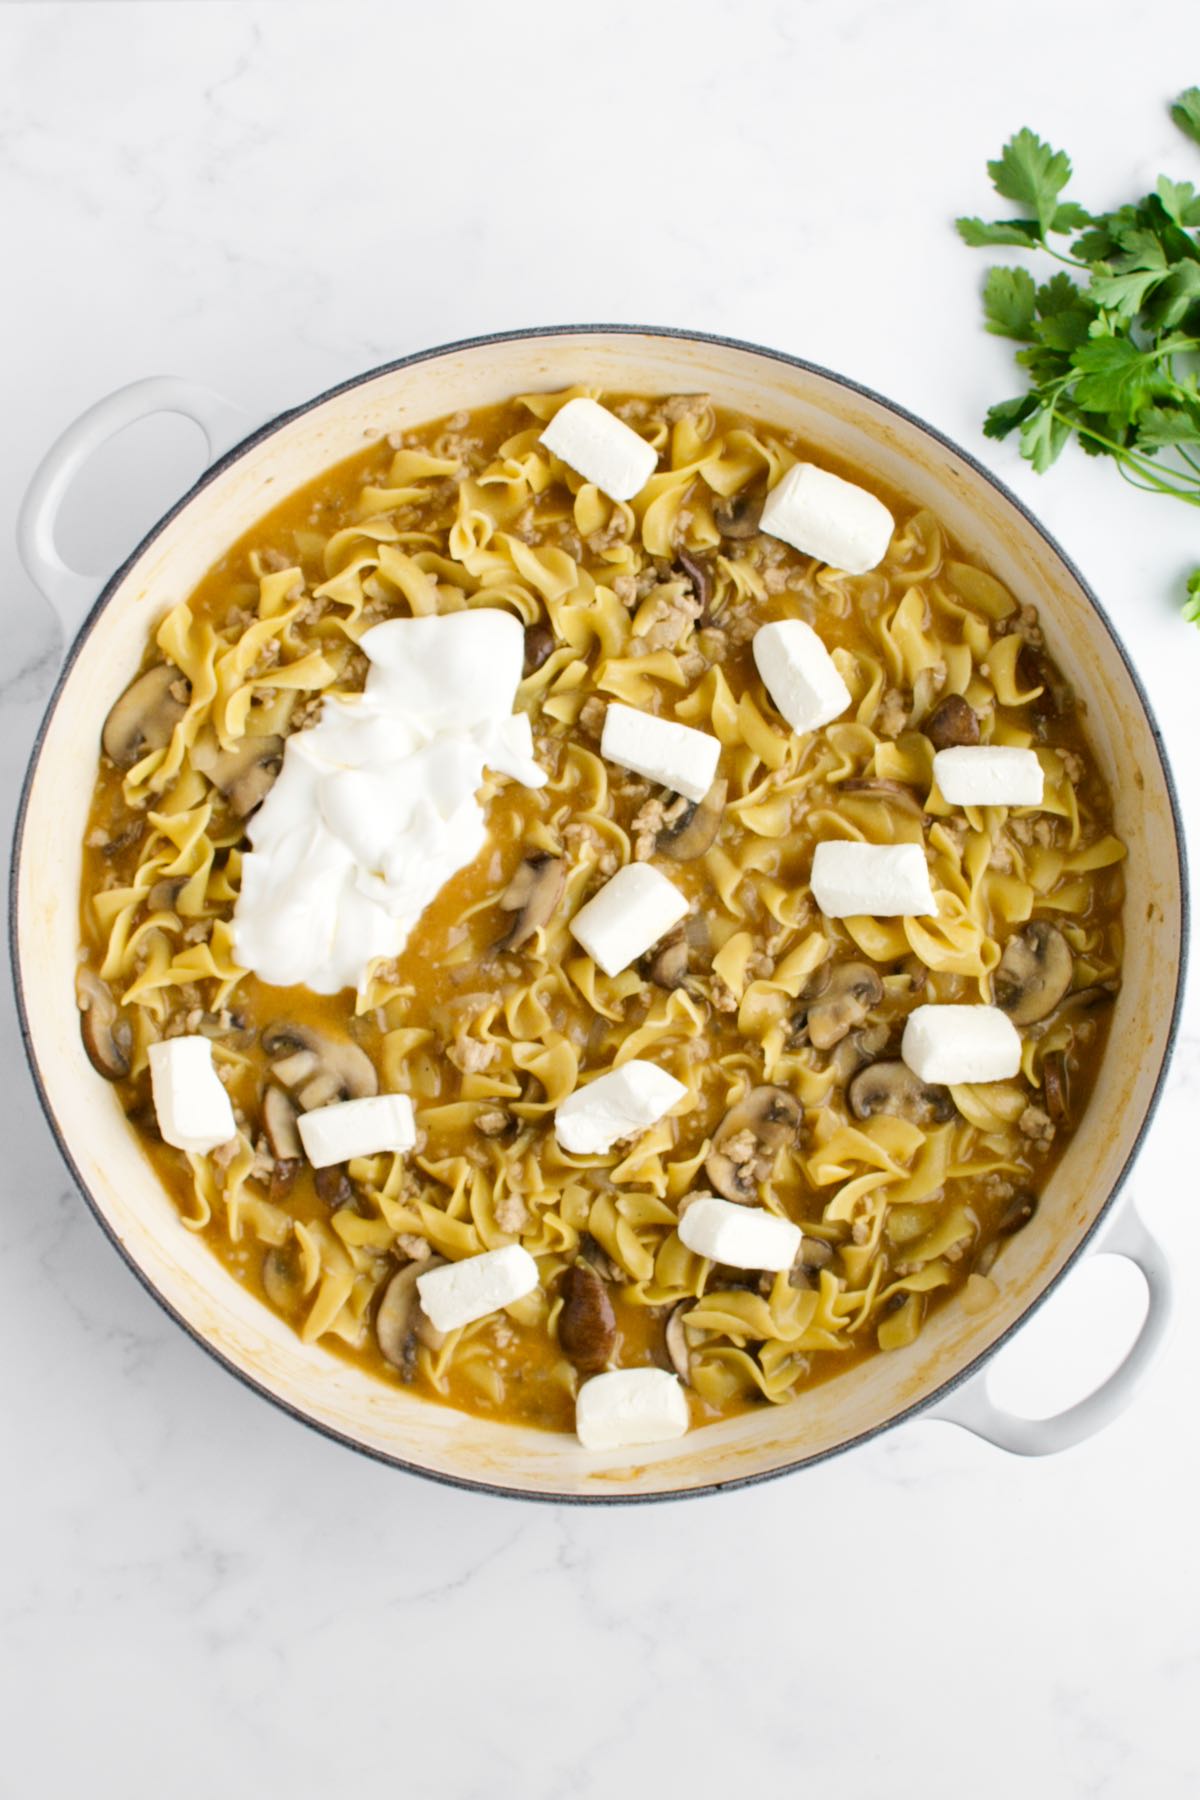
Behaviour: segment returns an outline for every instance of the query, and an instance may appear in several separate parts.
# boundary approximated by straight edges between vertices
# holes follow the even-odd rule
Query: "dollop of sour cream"
[[[239,964],[272,985],[302,984],[318,994],[364,986],[373,962],[400,954],[420,916],[449,879],[479,856],[488,835],[478,794],[485,768],[536,789],[548,778],[534,760],[529,718],[511,711],[525,655],[522,626],[512,614],[487,607],[435,616],[389,620],[366,631],[359,643],[372,664],[362,694],[325,697],[317,723],[288,737],[281,773],[247,828],[251,849],[243,856],[240,894],[233,917],[235,953]]]

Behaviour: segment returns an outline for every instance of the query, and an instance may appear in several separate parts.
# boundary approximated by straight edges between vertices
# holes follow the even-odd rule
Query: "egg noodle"
[[[976,1308],[994,1300],[1003,1235],[1029,1215],[1090,1091],[1121,955],[1121,857],[1102,780],[1031,608],[958,554],[931,513],[888,495],[898,524],[882,566],[853,578],[753,531],[735,534],[740,499],[771,487],[805,449],[789,434],[720,411],[703,396],[606,400],[659,451],[659,469],[632,503],[615,503],[548,456],[538,434],[577,387],[441,422],[372,447],[275,511],[160,622],[149,661],[174,669],[169,733],[124,768],[102,761],[84,870],[85,973],[116,1006],[128,1040],[117,1089],[192,1229],[313,1341],[464,1406],[550,1427],[568,1426],[580,1373],[558,1344],[561,1275],[581,1257],[601,1273],[615,1302],[622,1364],[667,1363],[663,1327],[676,1319],[697,1423],[757,1400],[782,1401],[865,1353],[912,1342],[932,1306],[954,1289]],[[228,775],[314,719],[320,695],[363,687],[362,633],[382,618],[504,607],[525,625],[531,652],[518,696],[549,783],[536,792],[489,774],[483,790],[490,845],[441,895],[401,955],[334,999],[268,987],[236,964],[231,927],[246,827],[231,801]],[[926,1001],[988,1001],[1006,941],[1033,919],[1055,925],[1073,954],[1070,993],[1024,1033],[1019,1077],[952,1089],[939,1117],[854,1113],[846,1095],[855,1072],[894,1049],[906,1013]],[[276,1021],[365,1051],[381,1089],[412,1094],[420,1135],[416,1152],[362,1159],[321,1179],[271,1153],[261,1103],[274,1068],[261,1034]],[[676,1230],[682,1201],[712,1184],[704,1168],[722,1119],[763,1084],[797,1100],[803,1125],[760,1172],[759,1201],[803,1227],[805,1263],[773,1276],[719,1270],[684,1247]],[[459,1258],[518,1241],[538,1260],[539,1288],[504,1311],[442,1337],[426,1331],[399,1372],[379,1356],[373,1321],[381,1290],[411,1259]],[[722,745],[723,815],[711,845],[689,860],[661,860],[672,798],[600,758],[597,718],[609,699],[713,733]],[[685,978],[665,987],[640,963],[609,979],[569,935],[569,919],[619,865],[650,855],[690,899]],[[924,722],[945,695],[962,695],[994,744],[1034,747],[1046,777],[1041,809],[951,808],[937,794]],[[813,843],[831,838],[926,847],[937,917],[824,919],[808,890]],[[553,1109],[589,1074],[639,1057],[668,1068],[689,1090],[673,1114],[603,1156],[567,1156],[553,1137]],[[236,1140],[203,1157],[155,1142],[145,1052],[157,1037],[203,1030],[239,1121]],[[794,615],[818,628],[853,698],[843,718],[806,736],[789,731],[764,693],[748,649],[757,624]],[[831,970],[853,958],[878,972],[883,997],[830,1048],[815,1048],[804,1021]],[[551,917],[511,950],[501,899],[523,861],[561,860],[566,880]],[[1069,1108],[1048,1106],[1046,1058],[1070,1081]]]

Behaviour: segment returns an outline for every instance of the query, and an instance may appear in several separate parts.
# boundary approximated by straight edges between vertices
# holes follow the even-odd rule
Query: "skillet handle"
[[[192,419],[201,429],[208,443],[208,464],[248,433],[252,422],[242,410],[212,390],[184,379],[156,377],[136,381],[102,398],[67,427],[44,456],[29,485],[16,522],[18,550],[26,570],[59,619],[68,642],[72,640],[102,585],[99,577],[75,570],[64,561],[56,545],[56,528],[62,505],[78,473],[96,451],[126,427],[160,413],[177,413]]]
[[[1169,1329],[1173,1307],[1173,1285],[1168,1260],[1156,1239],[1150,1234],[1131,1202],[1127,1201],[1095,1253],[1121,1255],[1137,1265],[1147,1285],[1148,1307],[1140,1331],[1122,1362],[1100,1386],[1078,1403],[1047,1419],[1026,1419],[995,1406],[988,1393],[986,1367],[921,1416],[954,1423],[1010,1453],[1027,1456],[1050,1455],[1074,1446],[1104,1429],[1127,1408],[1164,1345]]]

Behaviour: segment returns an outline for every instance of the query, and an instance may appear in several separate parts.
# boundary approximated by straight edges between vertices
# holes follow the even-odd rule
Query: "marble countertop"
[[[1194,995],[1166,1097],[1131,1186],[1177,1266],[1181,1318],[1170,1350],[1133,1408],[1104,1435],[1060,1458],[1023,1463],[942,1423],[915,1423],[806,1474],[710,1502],[601,1512],[505,1503],[441,1489],[356,1458],[300,1428],[235,1384],[168,1322],[108,1247],[69,1181],[37,1108],[8,1006],[0,1046],[5,1177],[0,1215],[0,1444],[0,1791],[15,1795],[328,1796],[382,1781],[422,1800],[549,1799],[827,1787],[845,1800],[1179,1798],[1200,1790],[1200,1752],[1192,1718],[1200,1645],[1195,1516],[1200,1269],[1194,1117],[1200,1098],[1200,1012]],[[1112,470],[1071,455],[1044,481],[978,432],[984,406],[1014,388],[1006,346],[980,330],[976,292],[984,265],[949,229],[954,212],[989,210],[983,162],[1023,122],[1071,149],[1084,196],[1108,203],[1160,168],[1200,178],[1200,161],[1166,121],[1164,98],[1200,72],[1177,64],[1191,0],[1163,0],[1141,37],[1112,0],[1079,7],[1015,0],[1001,12],[936,0],[767,5],[755,0],[518,9],[489,5],[250,4],[0,6],[0,214],[6,223],[0,533],[5,630],[0,728],[4,836],[59,651],[55,627],[15,559],[11,521],[37,456],[68,419],[119,383],[165,371],[208,381],[262,418],[354,372],[436,341],[517,325],[598,318],[697,326],[796,351],[893,395],[993,465],[1040,514],[1104,597],[1157,707],[1191,819],[1200,816],[1195,702],[1200,640],[1175,614],[1181,573],[1200,553],[1196,515],[1124,488]],[[1076,1398],[1113,1365],[1138,1324],[1142,1289],[1130,1266],[1102,1257],[1076,1273],[995,1368],[994,1392],[1034,1414]],[[193,428],[164,420],[130,435],[85,473],[63,541],[83,566],[108,569],[199,468]]]

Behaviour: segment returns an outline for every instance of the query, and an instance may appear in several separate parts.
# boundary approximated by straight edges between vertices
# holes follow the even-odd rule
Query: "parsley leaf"
[[[1020,209],[1020,217],[990,221],[967,215],[955,221],[959,236],[971,247],[1002,246],[1046,254],[1064,266],[1039,283],[1024,267],[992,267],[984,280],[983,305],[986,329],[1014,341],[1028,390],[988,408],[983,433],[998,440],[1019,432],[1021,453],[1039,473],[1051,468],[1072,438],[1087,455],[1114,460],[1127,480],[1200,507],[1200,201],[1195,185],[1160,177],[1153,192],[1097,215],[1062,194],[1072,176],[1069,157],[1023,127],[987,167],[997,193]],[[1185,133],[1200,143],[1200,86],[1179,95],[1171,115]],[[1200,626],[1200,567],[1189,578],[1184,616]],[[1049,242],[1053,235],[1072,238],[1068,254]]]
[[[1176,125],[1188,136],[1200,144],[1200,87],[1193,86],[1181,93],[1170,109],[1171,116]]]
[[[993,267],[986,277],[984,289],[984,306],[988,331],[1024,342],[1032,342],[1036,300],[1036,291],[1033,279],[1024,268]]]
[[[988,163],[988,173],[997,192],[1003,197],[1023,206],[1036,217],[1042,234],[1051,227],[1058,207],[1058,196],[1071,176],[1071,163],[1064,152],[1054,150],[1026,127],[1014,135],[1004,147],[999,159]]]

